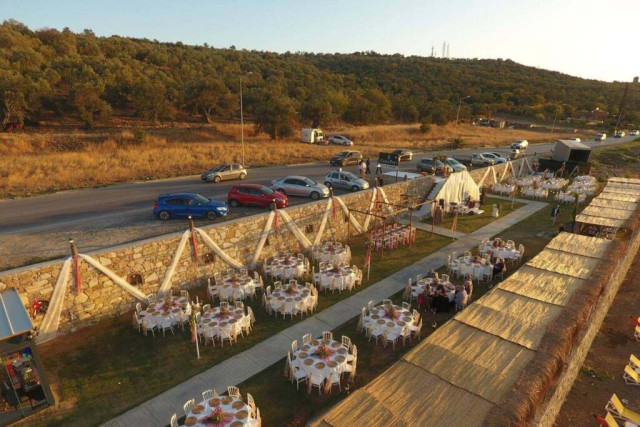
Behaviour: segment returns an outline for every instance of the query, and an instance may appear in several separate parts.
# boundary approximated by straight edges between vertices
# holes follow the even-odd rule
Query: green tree
[[[210,123],[213,115],[223,118],[229,118],[237,107],[238,100],[231,93],[221,80],[214,78],[202,78],[194,82],[186,85],[182,95],[186,106],[192,113],[200,114],[205,122]]]
[[[254,104],[253,108],[254,112],[255,133],[263,132],[267,133],[271,139],[275,139],[288,136],[292,134],[293,130],[292,124],[294,119],[295,111],[292,99],[287,96],[282,85],[278,82],[274,82],[268,81],[266,85],[259,91],[254,99]]]
[[[146,119],[158,122],[159,120],[172,117],[172,107],[167,98],[167,90],[164,84],[157,80],[145,80],[134,87],[132,92],[133,104],[138,115]]]
[[[105,121],[111,116],[111,108],[109,104],[101,98],[104,88],[90,83],[78,83],[72,87],[71,91],[72,103],[78,113],[80,118],[87,127],[92,127],[96,121]]]

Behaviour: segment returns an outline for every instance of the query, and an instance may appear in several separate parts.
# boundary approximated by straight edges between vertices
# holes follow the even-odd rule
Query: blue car
[[[226,216],[228,213],[228,207],[227,202],[209,199],[196,193],[172,193],[158,196],[154,204],[153,215],[162,220],[166,220],[173,218],[187,217],[190,215],[194,218],[205,218],[213,221],[217,218]]]

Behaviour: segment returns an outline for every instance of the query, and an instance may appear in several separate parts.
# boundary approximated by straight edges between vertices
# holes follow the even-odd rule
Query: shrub
[[[456,137],[458,138],[453,138],[452,143],[452,149],[458,149],[463,147],[464,145],[464,141],[462,138]]]
[[[431,129],[431,119],[427,117],[428,118],[424,118],[421,120],[420,131],[420,132],[425,134],[429,132]]]
[[[143,143],[147,140],[147,131],[142,128],[137,127],[133,129],[133,139],[135,143],[139,145]]]

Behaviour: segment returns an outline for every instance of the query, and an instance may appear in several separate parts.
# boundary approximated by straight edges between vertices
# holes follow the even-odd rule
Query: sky
[[[430,56],[433,46],[437,56],[441,56],[443,42],[448,42],[450,58],[501,58],[581,77],[609,81],[629,81],[640,74],[639,32],[640,0],[398,0],[394,1],[374,0],[306,0],[173,0],[100,0],[0,0],[0,20],[14,19],[22,22],[32,29],[69,27],[74,33],[90,29],[100,36],[118,35],[189,44],[208,44],[214,47],[235,46],[239,49],[262,50],[279,52],[298,51],[331,53],[338,52],[375,51],[379,53]]]

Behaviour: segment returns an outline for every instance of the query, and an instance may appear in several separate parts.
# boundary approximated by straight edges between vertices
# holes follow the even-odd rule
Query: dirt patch
[[[592,345],[581,371],[563,405],[555,423],[556,426],[585,425],[592,423],[591,413],[604,414],[604,408],[613,393],[628,401],[629,408],[640,412],[640,395],[634,386],[626,385],[622,377],[625,365],[628,363],[630,354],[640,355],[640,344],[634,338],[634,325],[630,316],[638,316],[640,304],[640,252],[636,257]]]

